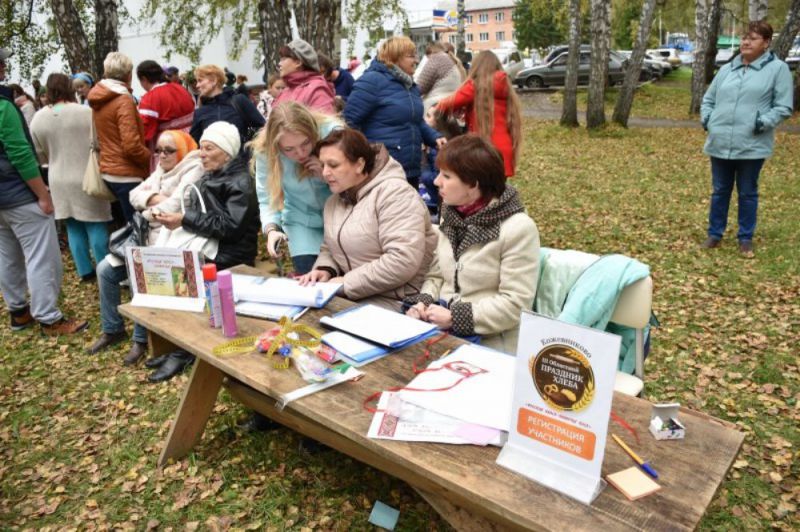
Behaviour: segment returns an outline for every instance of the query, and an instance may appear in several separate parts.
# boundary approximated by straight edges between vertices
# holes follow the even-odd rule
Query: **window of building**
[[[466,15],[466,23],[468,24],[472,24],[473,22],[473,15]]]
[[[503,31],[497,31],[495,35],[495,40],[500,41],[504,41],[505,39],[505,32]]]
[[[489,40],[489,33],[487,32],[483,32],[479,33],[479,41],[484,42],[485,42]]]
[[[478,20],[479,24],[484,24],[488,23],[489,16],[488,13],[482,13],[478,15]]]
[[[499,11],[495,13],[495,21],[498,22],[503,22],[504,20],[504,13],[503,11]]]
[[[457,35],[450,35],[449,38],[449,43],[455,45],[457,41]]]
[[[466,33],[465,35],[465,39],[467,43],[472,43],[474,38],[473,34],[471,33]]]

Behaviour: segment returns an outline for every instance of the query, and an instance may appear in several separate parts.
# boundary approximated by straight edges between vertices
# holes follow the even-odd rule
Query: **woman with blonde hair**
[[[278,258],[280,241],[288,239],[289,250],[296,273],[306,274],[311,268],[317,257],[323,238],[323,206],[331,193],[328,186],[321,178],[322,168],[318,158],[312,154],[315,144],[340,125],[335,119],[311,111],[301,104],[289,101],[275,107],[270,114],[267,125],[251,144],[254,154],[256,185],[262,229],[267,238],[267,252],[274,258]]]
[[[377,59],[372,62],[366,72],[356,80],[344,110],[344,117],[348,125],[361,131],[371,143],[383,143],[390,156],[401,164],[411,185],[417,189],[421,172],[422,144],[437,148],[443,145],[447,140],[424,121],[424,111],[419,89],[412,78],[418,61],[415,43],[406,37],[392,37],[384,42],[380,48]]]
[[[520,103],[509,79],[496,55],[490,51],[484,51],[479,54],[473,63],[467,81],[451,96],[437,103],[437,110],[447,114],[464,110],[468,131],[479,134],[483,138],[493,144],[503,157],[506,177],[514,176],[516,162],[519,160],[519,152],[522,143]]]

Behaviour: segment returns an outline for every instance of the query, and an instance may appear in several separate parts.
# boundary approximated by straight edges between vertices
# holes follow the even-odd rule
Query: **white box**
[[[651,413],[651,421],[649,427],[651,434],[658,440],[666,440],[683,439],[685,436],[685,428],[679,420],[678,416],[680,405],[679,403],[671,403],[669,404],[654,404]]]

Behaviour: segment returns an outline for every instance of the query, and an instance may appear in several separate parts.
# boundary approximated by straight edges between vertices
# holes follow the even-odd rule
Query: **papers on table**
[[[443,415],[452,417],[467,423],[508,431],[510,426],[515,363],[515,358],[500,352],[470,344],[460,347],[449,355],[430,364],[428,370],[441,368],[447,364],[458,367],[455,363],[459,362],[471,370],[485,370],[482,373],[466,378],[455,384],[463,375],[455,371],[444,369],[422,372],[405,387],[424,390],[437,390],[452,387],[442,391],[420,391],[402,390],[398,393],[402,400]]]
[[[378,403],[378,411],[373,417],[367,436],[371,438],[405,441],[432,442],[455,444],[468,444],[501,446],[505,440],[504,434],[496,429],[469,424],[455,418],[439,414],[404,401],[394,392],[383,392]]]
[[[403,314],[370,304],[353,307],[329,317],[321,317],[320,324],[344,332],[377,345],[395,349],[399,349],[413,344],[435,334],[437,330],[435,325],[411,318]]]
[[[293,320],[297,319],[306,311],[308,307],[298,306],[284,305],[246,301],[240,301],[234,305],[236,314],[275,321],[279,321],[281,317],[286,316]]]
[[[365,364],[376,360],[390,353],[389,349],[375,345],[339,331],[333,331],[322,335],[321,341],[335,350],[349,363],[354,366],[359,367]]]
[[[330,299],[334,297],[343,284],[340,283],[317,283],[312,286],[300,286],[296,280],[283,278],[253,276],[240,274],[233,274],[233,287],[235,300],[317,308],[323,308]]]

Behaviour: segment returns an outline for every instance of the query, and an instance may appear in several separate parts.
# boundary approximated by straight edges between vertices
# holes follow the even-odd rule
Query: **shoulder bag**
[[[160,231],[154,247],[164,247],[181,249],[200,252],[207,258],[212,260],[216,257],[218,250],[218,240],[198,235],[187,230],[181,226],[173,230],[163,227]],[[195,184],[190,184],[182,191],[181,198],[181,212],[185,214],[185,202],[186,190],[189,189],[189,195],[193,189],[197,193],[202,213],[206,214],[207,210],[201,193]]]
[[[91,136],[89,152],[89,156],[83,179],[82,186],[83,191],[88,195],[98,199],[113,201],[117,199],[102,178],[99,163],[99,150],[96,132],[93,117],[91,123]]]

